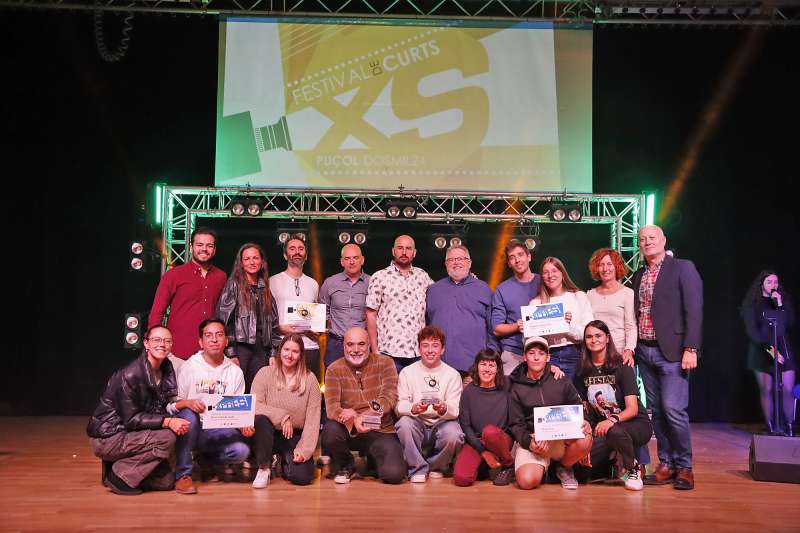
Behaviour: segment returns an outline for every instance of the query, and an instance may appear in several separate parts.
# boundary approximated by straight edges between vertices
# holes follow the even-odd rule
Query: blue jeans
[[[688,376],[681,368],[681,362],[672,362],[665,359],[660,349],[638,343],[636,350],[639,370],[645,387],[648,407],[652,410],[654,431],[657,439],[657,452],[660,462],[671,468],[692,468],[692,461],[691,435],[688,412],[689,394]]]
[[[398,437],[403,447],[403,454],[408,467],[408,476],[410,477],[416,474],[426,474],[430,471],[443,472],[448,468],[458,450],[464,442],[464,436],[458,421],[452,420],[437,423],[429,427],[416,417],[410,416],[401,416],[395,425]],[[423,448],[431,448],[427,458],[423,454]]]
[[[564,346],[550,349],[550,362],[551,364],[559,367],[565,374],[565,378],[571,382],[575,376],[576,368],[580,359],[580,353],[576,344],[569,344]]]
[[[238,429],[215,429],[203,430],[198,414],[187,408],[183,408],[177,416],[190,422],[189,432],[176,438],[176,479],[192,474],[192,452],[196,451],[209,456],[214,463],[225,464],[237,464],[242,462],[249,456],[249,447],[245,444],[243,436]]]

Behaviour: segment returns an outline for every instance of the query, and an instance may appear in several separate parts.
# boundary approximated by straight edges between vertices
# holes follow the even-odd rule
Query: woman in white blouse
[[[600,281],[600,285],[588,291],[588,296],[595,319],[602,320],[609,327],[615,348],[622,354],[624,364],[628,366],[634,366],[634,351],[636,346],[638,333],[634,310],[634,295],[633,290],[623,285],[620,281],[630,272],[618,252],[610,248],[603,248],[594,252],[589,261],[589,270],[593,279]]]
[[[564,308],[564,318],[569,327],[567,332],[542,335],[548,342],[550,349],[551,365],[560,368],[567,376],[570,381],[573,379],[577,365],[580,359],[580,346],[582,342],[584,329],[587,323],[595,319],[586,293],[578,289],[569,276],[563,264],[558,258],[548,257],[543,260],[540,271],[542,282],[539,295],[530,301],[530,305],[539,305],[549,303],[562,303]]]

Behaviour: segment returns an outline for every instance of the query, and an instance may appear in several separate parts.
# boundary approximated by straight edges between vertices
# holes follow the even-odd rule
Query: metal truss
[[[540,192],[498,193],[461,191],[395,190],[344,190],[212,188],[166,187],[161,207],[163,224],[164,268],[188,261],[189,239],[198,217],[209,218],[289,219],[295,221],[330,220],[367,223],[384,220],[387,203],[393,200],[414,200],[418,212],[415,219],[398,219],[413,223],[510,223],[524,228],[540,224],[607,224],[610,231],[609,245],[620,252],[631,271],[637,270],[639,258],[637,242],[638,231],[644,220],[644,197],[640,195],[613,195]],[[584,217],[578,222],[554,222],[549,218],[550,205],[553,201],[580,205]],[[245,196],[259,199],[265,206],[260,217],[234,217],[230,210],[231,200]]]
[[[800,25],[800,3],[796,0],[755,1],[739,0],[629,0],[603,1],[529,0],[0,0],[0,7],[14,7],[75,10],[188,14],[220,16],[260,16],[357,17],[433,19],[457,20],[461,19],[546,20],[564,23],[575,23],[691,25]]]

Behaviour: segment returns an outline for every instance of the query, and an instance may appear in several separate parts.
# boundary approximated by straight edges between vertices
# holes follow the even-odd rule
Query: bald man
[[[650,225],[641,228],[638,237],[639,248],[645,263],[633,276],[634,306],[638,324],[638,341],[636,349],[636,358],[647,395],[647,405],[652,409],[654,426],[660,463],[654,475],[645,477],[645,484],[659,484],[672,483],[675,489],[689,490],[694,488],[691,437],[688,412],[689,396],[689,372],[697,366],[697,353],[702,341],[703,287],[701,278],[692,262],[684,259],[676,259],[666,253],[666,238],[661,227]]]
[[[393,259],[388,267],[374,273],[370,280],[366,304],[366,316],[372,352],[390,356],[394,361],[398,371],[418,360],[417,333],[425,326],[426,294],[428,287],[434,283],[429,275],[422,269],[412,265],[416,252],[414,240],[408,234],[396,237],[392,250]]]
[[[343,271],[333,275],[324,280],[319,293],[319,302],[327,306],[328,331],[324,361],[326,368],[343,355],[343,335],[349,329],[355,327],[366,328],[365,306],[370,276],[362,271],[364,260],[360,246],[354,244],[347,244],[341,250],[340,261]]]

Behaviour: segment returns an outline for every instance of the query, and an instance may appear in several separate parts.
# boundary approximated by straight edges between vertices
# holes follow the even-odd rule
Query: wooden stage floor
[[[221,532],[251,531],[266,532],[401,532],[610,531],[714,531],[800,531],[800,485],[752,481],[746,469],[750,434],[726,424],[693,425],[696,490],[681,493],[670,486],[650,487],[639,493],[604,485],[581,486],[577,492],[566,491],[552,484],[530,492],[483,482],[469,488],[455,488],[451,479],[433,480],[424,485],[385,486],[370,478],[339,487],[330,480],[318,480],[310,487],[295,487],[282,480],[274,480],[267,490],[252,490],[248,483],[199,483],[199,495],[183,496],[170,492],[128,497],[115,496],[99,484],[99,461],[93,457],[83,431],[88,417],[0,417],[0,532],[118,531]]]

